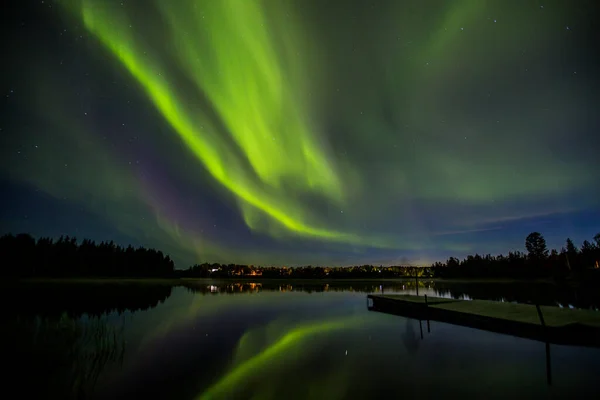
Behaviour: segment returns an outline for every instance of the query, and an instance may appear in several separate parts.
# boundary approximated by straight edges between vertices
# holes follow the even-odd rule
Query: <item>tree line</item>
[[[518,251],[510,252],[506,255],[468,255],[463,261],[451,256],[446,262],[438,262],[432,265],[432,271],[435,277],[452,278],[552,278],[558,280],[563,280],[567,278],[582,279],[589,277],[598,279],[600,272],[600,233],[595,235],[592,242],[585,240],[578,248],[570,238],[566,239],[565,244],[558,252],[555,248],[549,251],[544,237],[538,232],[531,232],[525,240],[526,253]]]
[[[112,241],[97,243],[88,239],[78,242],[76,237],[62,236],[57,240],[50,238],[40,238],[36,240],[29,234],[7,235],[0,237],[0,250],[4,260],[10,260],[1,271],[2,276],[23,278],[32,277],[49,277],[53,278],[70,277],[174,277],[174,263],[169,256],[155,249],[129,246],[125,248],[116,244]]]
[[[472,278],[554,278],[559,281],[568,278],[584,280],[589,278],[600,279],[600,233],[595,235],[592,242],[585,240],[578,248],[570,238],[560,250],[548,250],[544,237],[538,232],[531,232],[524,241],[527,252],[514,251],[504,255],[470,255],[462,260],[451,256],[446,262],[437,262],[427,267],[403,266],[381,266],[365,265],[346,267],[323,267],[319,266],[283,267],[209,263],[196,264],[184,270],[176,270],[170,257],[157,250],[129,246],[125,248],[111,241],[97,243],[88,239],[78,242],[75,237],[62,236],[57,240],[46,238],[35,239],[29,234],[7,235],[0,237],[0,248],[5,260],[10,260],[8,268],[2,269],[1,276],[22,278],[31,277],[134,277],[211,278],[322,279],[381,279],[411,277]]]
[[[195,265],[178,273],[180,277],[201,278],[255,278],[280,279],[381,279],[422,276],[429,274],[430,268],[407,266],[379,266],[367,265],[344,267],[303,266],[299,267],[265,267],[250,265],[207,263]]]

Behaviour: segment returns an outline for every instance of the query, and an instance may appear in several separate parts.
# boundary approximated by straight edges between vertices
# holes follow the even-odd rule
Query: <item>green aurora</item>
[[[591,227],[576,228],[573,217],[598,206],[598,173],[593,145],[585,138],[592,125],[586,75],[592,71],[574,49],[583,34],[566,26],[582,17],[581,12],[554,1],[543,7],[527,2],[469,0],[414,2],[387,1],[358,4],[342,2],[244,0],[120,1],[69,0],[60,2],[53,15],[83,43],[78,51],[90,60],[83,69],[94,83],[78,83],[75,90],[65,90],[68,74],[50,51],[41,51],[25,71],[32,82],[20,107],[29,106],[38,123],[6,140],[6,147],[26,149],[3,158],[2,171],[10,180],[26,184],[92,213],[125,236],[163,249],[184,263],[202,261],[286,264],[319,263],[348,264],[360,260],[379,263],[423,263],[447,255],[460,255],[470,251],[503,252],[522,247],[524,235],[550,217],[557,231],[549,236],[550,245],[568,235],[590,237]],[[111,80],[131,95],[111,99],[117,111],[95,112],[93,100]],[[129,142],[144,136],[143,149],[129,150]],[[151,154],[154,161],[139,161],[142,153]]]

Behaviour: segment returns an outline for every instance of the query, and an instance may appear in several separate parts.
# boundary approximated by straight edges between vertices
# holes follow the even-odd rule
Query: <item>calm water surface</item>
[[[232,285],[197,283],[192,288],[148,285],[38,285],[8,292],[16,310],[11,313],[7,344],[18,353],[9,365],[14,365],[8,379],[25,397],[44,394],[46,399],[72,397],[104,399],[160,398],[177,399],[369,399],[381,397],[404,398],[474,397],[483,398],[597,397],[599,387],[600,349],[551,345],[551,386],[547,382],[546,353],[544,343],[436,322],[432,322],[430,332],[418,321],[366,310],[366,293],[383,290],[387,293],[417,292],[414,283],[387,285],[381,288],[378,284],[317,286],[301,285]],[[438,285],[434,288],[419,287],[420,294],[481,298],[500,297],[506,301],[527,301],[532,292],[537,302],[589,308],[597,307],[593,295],[558,293],[555,288],[487,285]]]

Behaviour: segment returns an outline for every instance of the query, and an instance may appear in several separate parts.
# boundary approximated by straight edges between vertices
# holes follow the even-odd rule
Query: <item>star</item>
[[[131,241],[170,253],[180,269],[199,262],[295,264],[394,263],[401,257],[417,264],[465,256],[472,252],[500,252],[523,247],[522,233],[533,226],[549,227],[556,248],[562,246],[562,231],[581,242],[589,237],[589,225],[600,226],[596,213],[600,178],[597,159],[599,121],[588,91],[595,86],[596,49],[591,13],[582,2],[554,2],[547,11],[542,3],[498,1],[492,9],[475,2],[450,2],[433,14],[424,1],[345,2],[344,19],[330,2],[294,0],[277,2],[223,0],[179,2],[71,1],[48,12],[30,12],[25,2],[13,1],[17,9],[7,15],[4,55],[5,64],[2,144],[7,150],[0,167],[0,191],[19,200],[3,209],[3,222],[16,229],[24,213],[18,202],[42,210],[22,230],[72,233],[77,228],[92,239]],[[53,200],[67,195],[73,207],[67,219]],[[562,215],[546,225],[539,215]],[[486,29],[499,18],[505,22],[500,28]],[[503,229],[484,234],[499,220]],[[23,46],[15,46],[11,38],[23,38]],[[480,232],[442,235],[438,232]],[[473,29],[464,37],[465,25]]]

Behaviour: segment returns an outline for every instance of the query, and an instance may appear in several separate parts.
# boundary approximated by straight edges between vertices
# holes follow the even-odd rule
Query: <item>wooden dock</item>
[[[367,295],[368,310],[392,314],[420,320],[436,321],[520,337],[555,344],[600,347],[600,312],[591,310],[584,310],[524,304],[519,304],[479,300],[472,301],[409,295]]]

